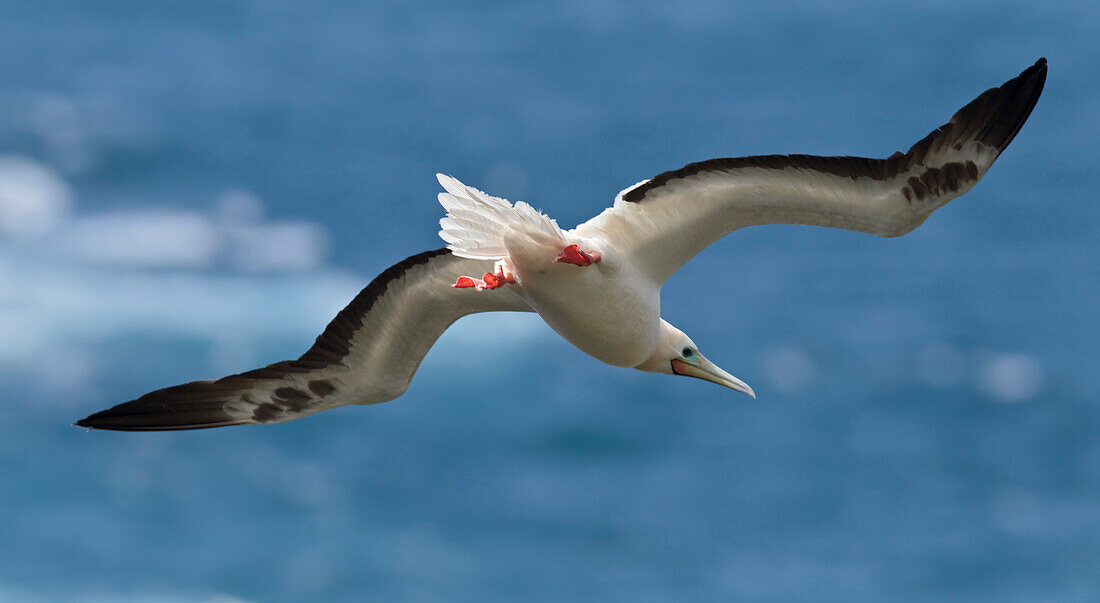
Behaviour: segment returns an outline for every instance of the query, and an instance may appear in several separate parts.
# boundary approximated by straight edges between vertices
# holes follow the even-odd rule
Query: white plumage
[[[753,395],[752,389],[702,356],[690,338],[661,318],[660,291],[666,279],[707,245],[737,229],[755,224],[805,224],[848,229],[889,237],[903,235],[920,225],[937,209],[974,186],[1018,132],[1040,96],[1046,76],[1046,61],[1041,59],[1016,78],[979,96],[906,152],[883,159],[781,155],[719,159],[690,164],[626,188],[606,210],[573,230],[563,231],[555,221],[521,201],[513,204],[441,175],[439,201],[446,211],[439,234],[449,247],[412,256],[379,274],[330,324],[301,358],[213,381],[198,381],[157,391],[82,419],[77,425],[107,429],[140,430],[184,429],[287,421],[336,406],[384,402],[403,394],[424,355],[449,325],[466,314],[490,311],[534,311],[575,346],[607,364],[705,379]]]
[[[438,200],[447,212],[447,216],[441,219],[439,236],[448,243],[448,248],[457,256],[467,258],[501,260],[508,255],[505,238],[509,234],[516,236],[520,235],[540,240],[544,239],[556,242],[564,241],[564,235],[557,222],[522,201],[517,201],[514,205],[507,200],[489,195],[475,188],[467,186],[452,177],[437,173],[437,179],[446,192],[439,193]]]

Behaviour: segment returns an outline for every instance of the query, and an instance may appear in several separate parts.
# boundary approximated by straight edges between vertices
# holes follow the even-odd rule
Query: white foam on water
[[[49,232],[67,219],[71,211],[73,202],[70,187],[55,171],[29,158],[9,155],[0,157],[0,235],[17,239],[35,238]]]
[[[981,361],[974,376],[976,389],[997,401],[1005,403],[1018,403],[1034,398],[1042,389],[1045,379],[1045,371],[1041,363],[1034,357],[1019,353],[994,353]]]

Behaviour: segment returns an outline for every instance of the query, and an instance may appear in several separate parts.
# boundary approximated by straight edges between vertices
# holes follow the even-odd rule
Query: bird
[[[79,427],[113,430],[176,430],[287,422],[339,406],[376,404],[402,396],[429,349],[451,324],[468,314],[498,311],[536,312],[558,335],[605,364],[650,372],[699,378],[755,397],[753,389],[703,356],[692,339],[661,317],[660,296],[665,280],[708,245],[742,227],[766,224],[818,225],[894,238],[921,225],[935,210],[970,190],[985,174],[1028,119],[1044,87],[1048,65],[1042,57],[1016,77],[979,95],[910,149],[882,159],[847,156],[771,155],[710,159],[665,172],[620,191],[609,208],[569,231],[524,201],[510,203],[439,173],[439,201],[446,212],[439,234],[447,246],[413,255],[384,270],[341,310],[300,358],[213,380],[192,382],[158,390],[76,421]]]

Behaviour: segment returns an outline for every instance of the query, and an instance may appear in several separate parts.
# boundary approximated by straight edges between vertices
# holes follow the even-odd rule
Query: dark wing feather
[[[905,151],[883,159],[844,156],[774,155],[711,159],[669,171],[622,191],[613,206],[575,230],[579,236],[605,239],[621,254],[632,257],[639,268],[661,283],[706,246],[740,227],[761,224],[804,224],[848,229],[885,236],[900,236],[917,227],[936,209],[970,189],[981,178],[1027,120],[1042,91],[1047,73],[1046,59],[1042,59],[1002,86],[987,90],[961,109],[946,123]]]
[[[479,291],[451,288],[450,284],[463,275],[478,275],[492,270],[493,261],[457,258],[444,248],[412,256],[386,269],[355,297],[328,325],[311,348],[297,360],[279,362],[262,368],[212,381],[197,381],[155,391],[130,401],[91,415],[75,423],[80,427],[118,430],[175,430],[281,422],[300,418],[322,410],[350,404],[371,404],[393,399],[403,393],[420,362],[436,339],[457,319],[471,313],[490,311],[531,311],[527,304],[509,290]]]

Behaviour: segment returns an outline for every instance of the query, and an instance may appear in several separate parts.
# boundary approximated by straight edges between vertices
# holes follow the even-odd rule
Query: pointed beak
[[[750,386],[722,369],[700,355],[698,361],[694,363],[675,358],[671,361],[672,369],[675,374],[693,377],[705,380],[745,393],[755,399],[755,394]]]

